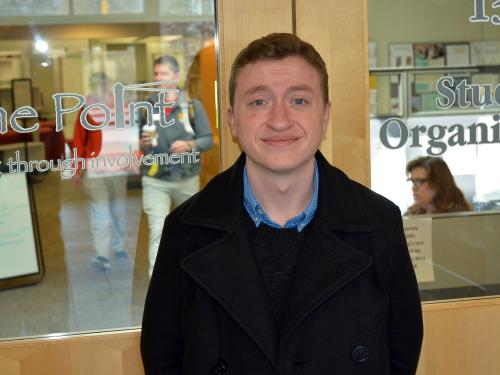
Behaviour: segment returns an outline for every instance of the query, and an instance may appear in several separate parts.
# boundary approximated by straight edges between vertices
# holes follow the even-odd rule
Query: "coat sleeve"
[[[157,257],[154,269],[147,294],[144,310],[141,338],[141,354],[146,375],[181,375],[184,343],[182,334],[181,309],[181,272],[179,264],[180,245],[175,234],[176,221],[179,215],[171,214],[166,219]]]
[[[408,250],[399,209],[395,208],[391,222],[391,232],[389,236],[391,250],[390,259],[386,259],[389,263],[389,301],[388,334],[391,359],[391,375],[414,375],[416,371],[420,354],[423,332],[422,312],[417,282]]]
[[[209,120],[201,102],[195,99],[191,99],[193,104],[195,113],[194,119],[192,124],[195,134],[195,138],[196,148],[200,151],[205,151],[211,148],[213,144],[213,137],[211,129]]]

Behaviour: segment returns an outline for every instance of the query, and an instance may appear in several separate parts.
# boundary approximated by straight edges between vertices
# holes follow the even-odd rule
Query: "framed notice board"
[[[0,178],[0,289],[3,289],[36,283],[42,279],[44,271],[43,262],[32,192],[27,182],[27,175],[23,173],[3,173]]]

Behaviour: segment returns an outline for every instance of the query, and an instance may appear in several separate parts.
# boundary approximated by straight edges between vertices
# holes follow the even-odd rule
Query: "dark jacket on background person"
[[[209,121],[206,113],[201,102],[196,99],[188,99],[186,94],[181,91],[178,99],[172,109],[167,121],[174,119],[175,123],[172,126],[162,127],[155,121],[158,145],[149,149],[145,150],[145,154],[170,154],[170,147],[176,140],[195,141],[196,145],[196,150],[200,152],[205,151],[211,148],[213,144],[213,137]],[[152,177],[164,180],[178,180],[199,174],[200,167],[199,162],[190,162],[186,161],[176,164],[167,164],[148,166],[143,167],[143,174]],[[148,101],[154,106],[158,101],[158,94],[156,93],[148,97]],[[141,117],[141,125],[145,124],[145,117]],[[158,114],[158,108],[154,108],[154,113]]]
[[[295,270],[282,335],[277,332],[265,286],[250,246],[243,202],[243,181],[242,174],[245,158],[244,153],[231,168],[217,176],[201,191],[171,213],[167,218],[145,305],[141,342],[142,358],[147,375],[199,375],[203,374],[266,375],[278,374],[407,375],[415,373],[419,356],[423,331],[420,301],[416,282],[403,231],[399,209],[389,201],[348,178],[343,172],[330,165],[318,151],[319,188],[318,207],[312,220]]]

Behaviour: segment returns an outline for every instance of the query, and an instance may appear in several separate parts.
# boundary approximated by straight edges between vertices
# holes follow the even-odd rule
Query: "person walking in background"
[[[432,214],[437,213],[469,211],[473,210],[471,204],[467,201],[462,192],[457,186],[449,168],[445,161],[441,158],[437,157],[424,156],[409,162],[407,166],[406,171],[409,176],[408,181],[412,181],[412,187],[414,203],[407,211],[404,215]]]
[[[171,107],[165,107],[165,115],[168,123],[174,120],[171,126],[161,127],[156,120],[153,131],[142,126],[141,131],[140,145],[145,154],[182,153],[194,150],[201,152],[210,149],[213,143],[213,137],[208,118],[201,102],[195,99],[191,99],[183,90],[179,90],[176,83],[179,79],[179,65],[177,60],[168,54],[156,59],[153,64],[154,80],[159,83],[156,87],[166,90],[165,103],[176,103]],[[192,160],[174,164],[153,165],[144,167],[142,180],[143,196],[143,208],[148,218],[149,234],[149,275],[152,274],[165,218],[171,210],[172,202],[176,207],[194,194],[199,191],[200,179],[199,175],[200,169],[199,161]],[[154,105],[160,100],[157,92],[148,97],[148,101]],[[155,116],[159,117],[158,110],[155,106]]]
[[[104,72],[97,72],[90,76],[90,82],[91,93],[86,96],[86,105],[101,103],[107,105],[111,110],[110,124],[102,129],[89,130],[82,125],[80,121],[81,110],[75,124],[72,146],[76,151],[78,157],[82,157],[87,159],[85,170],[78,169],[73,179],[75,186],[83,186],[88,202],[90,225],[92,236],[92,242],[95,254],[91,261],[92,265],[103,272],[111,269],[111,253],[117,258],[127,258],[128,254],[125,248],[127,197],[127,175],[132,172],[126,167],[105,165],[103,161],[96,159],[102,156],[113,156],[128,155],[134,143],[137,149],[137,135],[130,137],[130,129],[115,129],[114,103],[109,78]],[[93,126],[100,126],[106,120],[104,112],[96,108],[89,111],[86,117],[87,122]],[[128,122],[128,111],[125,107],[125,122]]]

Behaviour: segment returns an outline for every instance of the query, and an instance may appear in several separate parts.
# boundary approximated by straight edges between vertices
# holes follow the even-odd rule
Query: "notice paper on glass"
[[[446,54],[447,66],[470,66],[470,49],[469,44],[447,44],[446,47]]]
[[[415,218],[405,217],[403,221],[405,235],[412,262],[418,282],[431,282],[435,280],[433,266],[432,243],[432,218]]]
[[[500,64],[500,41],[482,41],[478,42],[471,42],[471,63],[473,66],[484,65],[495,65]]]

